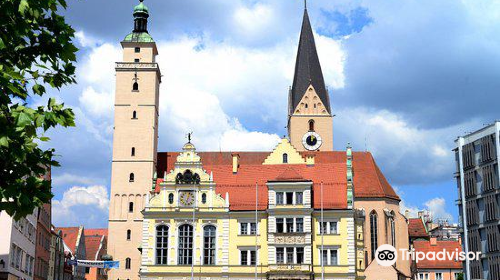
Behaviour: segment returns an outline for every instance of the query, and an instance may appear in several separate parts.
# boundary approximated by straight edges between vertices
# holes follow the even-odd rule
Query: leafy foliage
[[[50,97],[46,106],[30,107],[30,102],[34,96],[44,96],[47,87],[59,90],[62,86],[75,83],[75,68],[73,64],[76,60],[76,48],[73,44],[74,30],[58,12],[59,8],[66,8],[66,0],[0,0],[0,210],[5,210],[17,219],[33,212],[34,208],[50,201],[52,197],[50,182],[44,178],[52,166],[58,166],[58,162],[53,161],[54,149],[43,150],[39,146],[40,141],[49,141],[48,137],[43,136],[46,131],[59,125],[65,127],[74,126],[74,114],[70,108],[65,108],[63,104]]]

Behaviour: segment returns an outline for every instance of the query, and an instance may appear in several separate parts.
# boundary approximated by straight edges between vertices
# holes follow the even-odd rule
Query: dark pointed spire
[[[305,6],[297,55],[293,83],[290,95],[290,115],[291,115],[299,103],[310,84],[313,86],[326,109],[329,114],[331,114],[330,103],[323,76],[316,48],[313,34],[307,11],[307,7]]]

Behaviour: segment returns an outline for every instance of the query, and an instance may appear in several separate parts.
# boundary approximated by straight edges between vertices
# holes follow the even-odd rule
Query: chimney
[[[435,237],[431,237],[430,240],[430,245],[432,246],[436,246],[437,244],[437,238]]]
[[[237,153],[233,153],[231,154],[232,156],[232,166],[233,166],[232,168],[233,174],[236,174],[238,170],[239,164],[239,154]]]

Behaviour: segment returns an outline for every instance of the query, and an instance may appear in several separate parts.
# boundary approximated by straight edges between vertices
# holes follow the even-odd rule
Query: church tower
[[[317,52],[315,44],[314,37],[308,15],[307,8],[305,6],[297,54],[293,84],[289,92],[288,135],[293,146],[300,151],[308,150],[313,151],[333,151],[333,119],[330,105],[329,94],[326,88]]]
[[[141,255],[139,249],[142,239],[142,212],[146,196],[150,190],[156,166],[157,156],[159,89],[161,78],[160,70],[155,60],[158,53],[156,45],[152,37],[148,34],[147,25],[149,11],[142,1],[134,9],[134,29],[121,43],[123,51],[123,61],[116,63],[116,81],[112,168],[110,205],[109,210],[109,234],[108,253],[116,260],[120,261],[120,269],[112,269],[109,274],[109,280],[138,280]]]

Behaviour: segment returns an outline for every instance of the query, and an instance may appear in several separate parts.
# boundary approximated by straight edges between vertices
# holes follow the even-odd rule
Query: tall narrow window
[[[186,224],[179,227],[179,234],[178,257],[178,265],[188,265],[192,264],[193,258],[193,226]]]
[[[288,155],[289,154],[285,153],[283,155],[283,163],[288,163]]]
[[[309,131],[314,131],[314,122],[315,124],[314,120],[310,119],[312,120],[309,120]]]
[[[133,114],[132,119],[137,119],[137,112],[135,111],[133,111]]]
[[[296,194],[296,204],[298,205],[303,204],[303,192],[298,192],[294,193]]]
[[[129,212],[133,212],[134,206],[133,202],[129,202]]]
[[[211,225],[210,226],[206,226],[204,229],[204,240],[203,263],[206,265],[215,265],[215,261],[216,233],[216,227]]]
[[[391,234],[391,244],[394,248],[396,245],[396,241],[395,228],[395,224],[394,217],[390,217],[389,219]]]
[[[168,197],[169,203],[169,204],[173,204],[174,200],[174,194],[172,193],[170,193]]]
[[[135,156],[135,147],[132,147],[131,150],[131,156]]]
[[[202,203],[205,204],[206,204],[207,200],[207,196],[206,193],[203,193],[202,196]]]
[[[133,89],[131,90],[135,91],[138,91],[139,89],[138,83],[136,82],[134,82],[133,85]]]
[[[378,247],[378,230],[377,219],[377,215],[375,211],[373,211],[370,215],[370,228],[371,248],[371,258],[374,259],[375,257],[375,253]]]
[[[276,248],[276,260],[277,264],[283,264],[284,262],[284,248],[282,247],[280,248]]]
[[[304,227],[303,218],[296,218],[296,229],[295,231],[299,233],[304,231]]]
[[[284,203],[284,199],[283,192],[276,192],[276,204],[279,205],[283,205]]]
[[[134,178],[135,180],[134,176],[135,177],[134,174],[135,173],[130,173],[129,178],[129,182],[134,182]]]
[[[284,219],[282,218],[277,218],[276,221],[276,232],[279,233],[283,233],[284,231]]]
[[[156,264],[167,264],[168,246],[168,227],[165,225],[158,225],[156,229]]]
[[[126,234],[126,238],[127,240],[131,240],[131,231],[132,230],[128,229]]]
[[[288,205],[292,205],[293,203],[293,194],[295,193],[291,192],[286,192],[286,204]]]
[[[125,263],[125,269],[131,269],[131,260],[130,258],[126,258]]]

